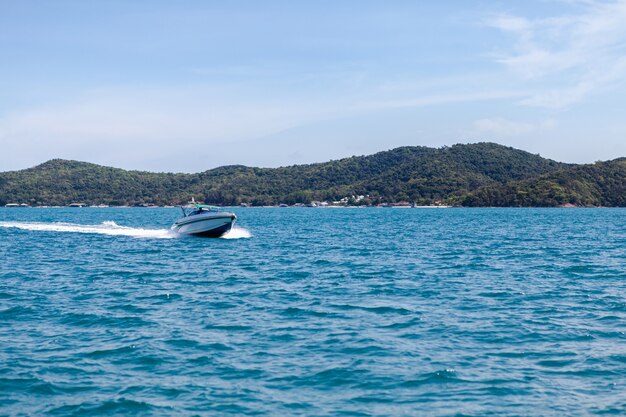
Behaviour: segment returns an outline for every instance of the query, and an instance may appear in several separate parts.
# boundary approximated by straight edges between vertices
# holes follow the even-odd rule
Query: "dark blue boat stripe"
[[[212,220],[225,219],[229,219],[233,220],[231,216],[221,216],[219,217],[215,217],[199,219],[193,219],[188,221],[182,222],[177,222],[176,225],[179,226],[191,224],[196,223],[202,221]]]

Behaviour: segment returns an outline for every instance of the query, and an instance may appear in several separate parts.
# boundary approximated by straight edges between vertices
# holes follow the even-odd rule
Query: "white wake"
[[[115,236],[126,236],[140,238],[148,238],[169,239],[179,237],[177,233],[168,229],[152,229],[136,228],[118,225],[113,221],[105,221],[98,225],[86,225],[57,222],[53,223],[31,222],[6,222],[0,222],[0,227],[23,229],[21,230],[82,233],[101,234]],[[229,232],[221,237],[225,239],[234,239],[249,238],[253,236],[248,230],[240,227],[234,226]]]
[[[227,239],[235,239],[248,238],[252,237],[252,236],[251,232],[244,228],[239,227],[237,226],[233,226],[233,228],[227,233],[220,238]]]
[[[84,225],[68,223],[51,223],[29,222],[0,222],[0,227],[21,229],[25,230],[38,231],[68,232],[73,233],[83,233],[100,234],[116,236],[127,236],[139,238],[154,238],[165,239],[178,237],[168,229],[150,229],[136,228],[121,226],[112,221],[106,221],[98,225]]]

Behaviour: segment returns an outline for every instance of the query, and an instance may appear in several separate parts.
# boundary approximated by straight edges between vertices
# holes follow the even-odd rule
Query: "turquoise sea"
[[[235,208],[240,226],[229,239],[175,238],[168,234],[169,225],[179,217],[179,209],[119,208],[1,209],[0,214],[0,415],[151,415],[364,416],[557,416],[626,415],[626,209],[337,209]]]

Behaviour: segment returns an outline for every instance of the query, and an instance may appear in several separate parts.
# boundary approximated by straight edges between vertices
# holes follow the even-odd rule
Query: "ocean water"
[[[228,239],[176,238],[166,230],[179,215],[178,209],[117,208],[0,209],[0,415],[98,415],[415,416],[519,416],[626,415],[626,209],[235,209],[240,225]]]

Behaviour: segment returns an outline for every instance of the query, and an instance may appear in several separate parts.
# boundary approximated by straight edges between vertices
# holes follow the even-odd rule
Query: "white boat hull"
[[[219,237],[230,231],[237,217],[232,213],[224,212],[209,212],[205,213],[184,217],[179,220],[170,228],[178,234],[199,236],[206,237]]]

